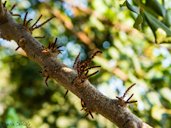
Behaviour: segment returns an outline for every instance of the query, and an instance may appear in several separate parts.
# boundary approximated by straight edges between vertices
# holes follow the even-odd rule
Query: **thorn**
[[[48,82],[47,84],[49,77],[48,75],[45,80],[45,83],[48,88]]]
[[[54,18],[54,16],[50,18],[45,21],[39,25],[32,28],[32,31],[41,27],[48,22]]]
[[[3,4],[3,7],[7,7],[6,6],[7,1],[6,0]]]
[[[132,95],[125,101],[124,99],[129,90],[134,86],[135,86],[135,83],[133,84],[127,89],[123,95],[124,96],[119,97],[117,96],[115,97],[119,100],[119,104],[122,106],[126,106],[126,104],[129,104],[137,102],[136,100],[132,101],[129,100],[133,97],[134,94],[130,94]]]
[[[57,49],[59,49],[60,47],[64,47],[62,46],[58,46]]]
[[[21,15],[19,14],[14,14],[11,12],[12,17],[13,16],[16,16],[21,17]]]
[[[133,96],[135,94],[133,94],[125,101],[128,102],[129,102],[129,101]]]
[[[35,36],[37,37],[33,37],[36,38],[45,38],[45,36]]]
[[[30,19],[27,21],[26,22],[25,26],[28,26],[29,22],[34,19]]]
[[[53,42],[52,44],[53,49],[57,43],[58,38],[55,38],[54,44]],[[57,48],[58,48],[58,47],[57,46]]]
[[[92,119],[94,119],[93,115],[92,114],[90,110],[89,113]]]
[[[64,98],[65,98],[69,91],[70,90],[67,90],[64,96]]]
[[[124,102],[128,104],[139,102],[135,100],[133,101],[129,101],[127,102],[128,101]]]
[[[77,78],[76,76],[72,81],[71,84],[73,85],[75,81]]]
[[[53,48],[51,49],[55,48],[55,46],[57,43],[57,38],[54,39],[56,40],[52,43],[49,43],[49,48]]]
[[[24,17],[23,26],[27,25],[26,24],[26,20],[28,13],[29,12],[26,12]]]
[[[80,56],[80,51],[76,58],[73,65],[73,68],[76,69],[78,61]]]
[[[123,96],[123,99],[125,97],[128,92],[132,87],[136,85],[136,83],[135,83],[131,85],[125,92]]]
[[[10,12],[12,12],[13,10],[16,6],[16,4],[15,4],[11,7]]]
[[[83,117],[87,117],[89,114],[90,113],[85,113],[87,114]]]
[[[36,21],[30,28],[31,29],[33,29],[36,24],[37,24],[40,19],[41,19],[42,15],[40,15],[38,19]]]
[[[102,66],[91,66],[90,68],[89,66],[86,70],[85,68],[85,71],[89,70],[93,68],[100,68]]]
[[[88,69],[85,74],[86,77],[89,71]]]
[[[87,76],[87,78],[88,78],[94,75],[100,71],[97,71]]]
[[[62,53],[63,50],[58,49],[61,47],[64,47],[62,46],[58,46],[57,48],[60,54],[61,53]]]
[[[58,40],[58,38],[56,36],[54,44],[56,45]]]
[[[16,51],[21,47],[19,46],[14,50]]]
[[[98,53],[102,53],[102,52],[98,50],[97,52],[96,50],[95,54],[94,52],[90,58],[91,59],[93,59]]]
[[[85,117],[87,117],[90,113],[91,118],[94,118],[90,110],[89,111],[87,107],[86,106],[86,105],[82,99],[81,100],[81,105],[82,107],[81,112],[83,109],[86,113]]]

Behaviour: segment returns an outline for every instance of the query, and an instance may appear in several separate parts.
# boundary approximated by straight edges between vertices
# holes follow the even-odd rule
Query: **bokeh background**
[[[81,51],[81,57],[85,58],[89,52],[97,48],[104,52],[93,59],[93,64],[101,66],[100,72],[96,76],[89,78],[92,84],[105,95],[114,99],[117,95],[121,96],[124,92],[133,82],[137,85],[129,92],[134,94],[134,98],[138,103],[130,105],[129,107],[133,113],[152,126],[156,128],[171,128],[171,44],[156,44],[154,34],[149,25],[144,21],[142,24],[138,23],[139,30],[135,29],[135,22],[137,14],[132,12],[128,7],[124,6],[124,0],[9,0],[7,3],[7,8],[11,8],[13,4],[18,4],[13,12],[21,15],[21,18],[13,17],[19,23],[21,23],[26,11],[30,12],[27,16],[35,21],[42,13],[43,17],[40,21],[41,23],[53,15],[57,17],[39,29],[33,32],[33,36],[45,36],[45,39],[38,39],[43,45],[47,46],[49,42],[53,42],[56,37],[58,37],[58,45],[62,45],[62,54],[58,55],[57,58],[71,68],[76,57]],[[70,92],[64,99],[65,89],[52,79],[48,81],[50,87],[45,86],[44,79],[40,73],[41,69],[38,65],[22,55],[23,53],[20,48],[17,52],[14,50],[17,46],[14,41],[7,41],[0,38],[0,127],[21,128],[29,127],[34,128],[115,128],[116,126],[99,114],[93,113],[94,119],[90,117],[85,117],[85,112],[81,110],[80,99]],[[168,13],[171,9],[171,4],[170,0],[161,1],[158,1]],[[170,27],[169,21],[166,23],[167,27]]]

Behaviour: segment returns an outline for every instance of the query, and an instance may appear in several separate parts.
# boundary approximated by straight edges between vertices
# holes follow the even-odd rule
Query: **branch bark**
[[[77,76],[76,72],[59,61],[56,58],[52,57],[50,53],[48,54],[44,52],[43,53],[44,48],[42,44],[32,37],[31,33],[22,25],[15,22],[12,17],[10,13],[3,7],[1,0],[0,1],[1,2],[0,9],[0,37],[9,40],[15,40],[18,44],[26,53],[29,58],[34,61],[38,64],[44,69],[46,69],[47,72],[50,77],[54,79],[60,84],[83,100],[87,106],[87,108],[93,112],[96,112],[102,115],[117,125],[118,127],[123,128],[149,128],[151,127],[133,114],[125,107],[120,106],[117,99],[110,99],[101,93],[87,80],[83,83],[81,84],[77,84],[77,83],[73,85],[72,84],[73,79]],[[6,19],[4,20],[1,19]]]

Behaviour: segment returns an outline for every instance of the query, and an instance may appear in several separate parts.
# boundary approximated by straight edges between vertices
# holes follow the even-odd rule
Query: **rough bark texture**
[[[71,84],[73,80],[77,75],[75,71],[74,70],[67,67],[67,66],[60,62],[55,58],[51,56],[51,53],[47,53],[43,52],[44,48],[40,42],[39,42],[34,38],[32,36],[28,30],[22,25],[15,22],[12,17],[10,13],[3,7],[2,2],[0,5],[0,37],[5,39],[8,40],[15,40],[18,44],[26,53],[29,58],[34,61],[38,64],[44,69],[45,68],[47,72],[46,72],[50,77],[54,79],[60,84],[70,91],[76,95],[86,103],[88,109],[92,111],[92,112],[96,112],[102,115],[111,121],[119,127],[122,128],[150,128],[150,126],[145,123],[141,122],[143,121],[133,114],[125,107],[120,106],[118,100],[116,99],[110,99],[107,97],[103,95],[96,89],[94,87],[87,79],[83,84],[79,84],[79,78],[76,83],[76,84],[73,85]]]

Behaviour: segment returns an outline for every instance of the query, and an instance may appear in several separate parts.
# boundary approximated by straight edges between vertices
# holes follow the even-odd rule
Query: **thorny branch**
[[[49,43],[47,48],[44,48],[44,50],[42,52],[51,56],[56,57],[58,57],[56,56],[62,52],[62,50],[58,49],[63,46],[57,46],[57,37],[53,43]],[[39,72],[45,77],[47,77],[45,79],[45,83],[48,87],[48,83],[47,83],[49,78],[51,77],[49,76],[47,70],[46,69],[46,65],[43,70],[44,71]]]
[[[90,66],[91,62],[94,57],[95,56],[99,53],[103,53],[101,51],[97,51],[90,56],[90,57],[85,60],[83,60],[81,61],[79,57],[80,57],[80,53],[78,54],[75,60],[73,67],[76,71],[77,72],[77,76],[73,79],[72,84],[75,84],[77,81],[77,84],[81,84],[82,83],[90,77],[94,75],[100,71],[93,72],[95,73],[88,74],[90,69],[97,68],[101,67],[99,66]],[[67,90],[64,96],[65,98],[68,92],[68,90]],[[80,81],[77,80],[79,79]]]
[[[89,64],[91,62],[87,62],[88,66],[88,67],[82,69],[77,67],[82,67],[83,63],[79,60],[76,65],[75,68],[76,69],[78,68],[77,72],[76,72],[54,58],[50,52],[52,52],[53,51],[49,51],[50,55],[43,51],[46,49],[36,40],[32,37],[31,33],[26,30],[23,25],[18,24],[12,19],[11,14],[10,12],[5,9],[1,0],[0,1],[0,18],[4,19],[6,20],[0,20],[0,32],[3,38],[9,40],[15,40],[18,44],[26,53],[28,57],[39,64],[42,68],[46,67],[46,71],[48,76],[54,79],[60,84],[72,92],[76,95],[83,101],[82,104],[83,109],[87,112],[92,116],[90,113],[90,110],[94,112],[96,112],[102,115],[117,125],[118,127],[123,128],[150,128],[150,126],[143,122],[137,117],[133,114],[125,107],[121,106],[118,101],[119,100],[124,98],[129,89],[125,92],[125,94],[121,97],[117,99],[110,99],[102,94],[96,89],[91,84],[87,79],[87,78],[82,81],[84,82],[76,82],[74,79],[74,86],[73,83],[73,79],[78,78],[80,71],[82,71],[86,74],[88,70],[92,68]],[[50,19],[41,24],[34,27],[34,28],[38,28],[48,22],[51,18]],[[131,96],[127,101],[128,103],[132,96],[131,94]],[[26,25],[26,17],[25,19],[25,23],[22,24]],[[81,80],[80,77],[79,80]]]

